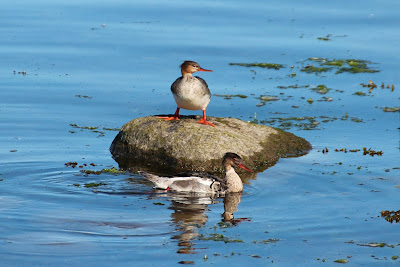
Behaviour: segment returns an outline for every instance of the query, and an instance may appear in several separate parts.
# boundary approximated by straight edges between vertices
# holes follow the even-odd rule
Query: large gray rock
[[[304,139],[287,132],[267,126],[259,125],[232,118],[218,118],[208,117],[209,121],[215,124],[215,128],[196,123],[197,119],[193,116],[182,116],[179,121],[165,121],[152,116],[137,118],[124,125],[119,133],[115,138],[110,148],[111,153],[122,169],[129,169],[133,171],[146,169],[154,172],[170,174],[182,171],[205,171],[213,173],[219,173],[224,172],[221,163],[223,155],[227,152],[234,152],[241,156],[247,166],[255,171],[262,171],[277,162],[280,157],[297,156],[307,153],[311,148],[311,144]]]

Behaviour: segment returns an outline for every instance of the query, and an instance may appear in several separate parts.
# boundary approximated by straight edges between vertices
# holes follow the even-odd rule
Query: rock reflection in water
[[[170,197],[171,203],[170,209],[174,211],[171,215],[172,221],[175,225],[176,229],[180,233],[171,238],[179,240],[177,253],[188,254],[194,254],[196,249],[194,248],[195,242],[200,236],[198,229],[204,226],[208,220],[207,211],[208,213],[208,206],[219,202],[217,198],[210,196],[188,195],[174,195]],[[226,195],[223,200],[224,204],[224,212],[222,215],[222,222],[231,222],[232,224],[236,224],[236,220],[234,220],[234,214],[238,209],[238,205],[241,201],[242,193],[232,193]]]

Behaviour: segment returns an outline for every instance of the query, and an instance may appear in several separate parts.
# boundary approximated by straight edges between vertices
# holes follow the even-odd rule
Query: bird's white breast
[[[183,77],[180,81],[173,84],[174,89],[173,91],[173,95],[178,107],[181,108],[191,110],[198,110],[207,108],[211,97],[210,92],[206,84],[205,84],[200,80],[195,77],[189,76],[191,77]]]

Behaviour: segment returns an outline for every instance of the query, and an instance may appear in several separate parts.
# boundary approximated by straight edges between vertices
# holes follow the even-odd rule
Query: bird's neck
[[[243,184],[240,177],[239,176],[231,166],[226,166],[225,169],[225,181],[229,192],[241,192],[243,189]]]
[[[184,77],[185,79],[185,77],[189,78],[192,77],[192,73],[184,72],[182,70],[181,74],[182,72],[182,77]]]

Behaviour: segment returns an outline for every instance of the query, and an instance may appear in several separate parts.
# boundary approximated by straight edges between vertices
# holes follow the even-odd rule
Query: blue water
[[[398,76],[400,53],[400,22],[398,18],[399,1],[304,1],[228,1],[176,2],[148,1],[77,1],[38,1],[4,2],[0,14],[0,128],[0,266],[59,266],[84,265],[117,266],[136,265],[141,266],[174,265],[192,262],[196,265],[262,265],[270,263],[285,265],[333,264],[336,259],[347,259],[350,265],[386,265],[400,261],[392,256],[400,255],[397,233],[400,225],[380,218],[380,210],[399,210],[400,171],[399,166],[399,112],[384,112],[382,108],[400,106],[400,86]],[[316,126],[312,131],[293,124],[285,130],[305,138],[314,146],[307,156],[283,159],[247,183],[234,217],[239,221],[233,226],[221,224],[224,200],[192,199],[154,192],[152,185],[134,173],[120,174],[83,175],[80,170],[99,170],[118,166],[108,149],[121,126],[134,118],[161,113],[173,113],[176,107],[169,89],[171,83],[180,75],[178,67],[183,60],[193,60],[214,73],[201,73],[214,94],[242,94],[249,97],[226,99],[214,95],[207,110],[209,116],[238,118],[280,127],[276,118],[315,117]],[[356,74],[328,72],[317,75],[299,71],[305,66],[313,64],[311,57],[334,59],[359,59],[371,61],[368,66],[380,72]],[[233,66],[228,63],[251,63],[256,62],[280,63],[286,66],[279,70]],[[260,95],[276,96],[280,99],[258,107]],[[331,89],[325,96],[310,89],[322,83]],[[215,232],[237,242],[206,240]],[[362,155],[363,147],[383,152],[383,156]],[[379,86],[370,93],[360,84],[370,80]],[[334,152],[342,148],[361,150],[355,153]],[[104,183],[96,188],[85,188],[85,183]],[[66,162],[76,162],[84,168],[64,166]],[[396,86],[394,90],[379,88],[382,83]],[[182,114],[200,115],[200,111],[183,111]],[[386,247],[374,247],[369,243],[387,243]],[[301,87],[282,89],[278,87],[296,85]],[[366,92],[366,96],[353,95],[358,91]],[[331,97],[333,101],[321,101],[324,97]],[[95,131],[80,127],[98,127]],[[318,40],[328,35],[329,41]]]

